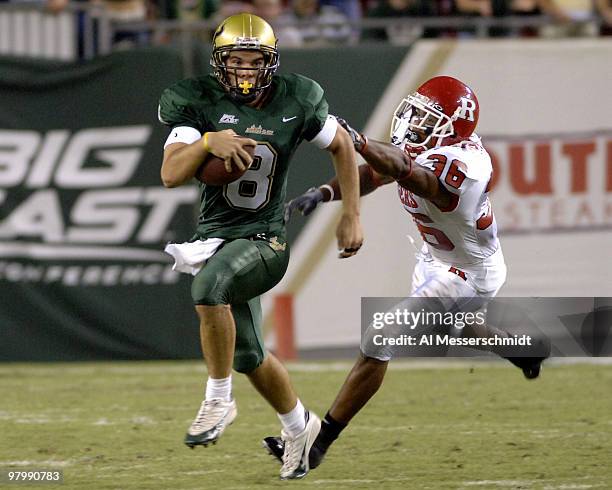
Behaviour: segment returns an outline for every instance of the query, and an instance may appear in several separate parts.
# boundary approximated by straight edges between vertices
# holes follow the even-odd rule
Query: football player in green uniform
[[[201,345],[208,369],[205,398],[184,442],[191,447],[214,443],[237,415],[236,404],[231,393],[231,369],[243,373],[276,411],[281,422],[285,448],[280,475],[282,479],[302,478],[309,471],[308,454],[320,427],[319,417],[304,408],[291,385],[286,369],[274,356],[265,350],[262,338],[260,296],[279,282],[285,273],[289,257],[283,213],[289,162],[299,144],[305,139],[331,153],[343,198],[343,213],[337,228],[337,239],[341,259],[356,254],[363,240],[359,216],[359,189],[352,142],[346,131],[330,116],[323,91],[316,82],[300,75],[275,75],[278,65],[277,40],[272,29],[262,18],[249,14],[238,14],[225,19],[214,33],[211,63],[214,74],[181,81],[163,92],[159,107],[159,121],[173,128],[165,144],[161,175],[165,187],[175,187],[190,182],[209,153],[223,159],[227,170],[248,168],[241,178],[224,186],[201,185],[201,204],[196,236],[187,244],[169,244],[166,250],[175,257],[175,268],[193,274],[192,296],[200,322]],[[253,159],[245,149],[247,145],[256,145]]]

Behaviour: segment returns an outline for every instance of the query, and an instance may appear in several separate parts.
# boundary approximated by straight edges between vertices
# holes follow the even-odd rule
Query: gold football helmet
[[[253,100],[265,89],[271,85],[273,76],[279,65],[279,57],[277,49],[277,39],[270,25],[264,20],[256,15],[241,13],[229,17],[220,24],[213,35],[213,49],[210,63],[218,80],[229,92],[232,97],[242,102],[249,102]],[[255,83],[238,83],[237,68],[227,66],[227,59],[232,51],[260,51],[264,57],[264,62],[261,67],[253,68],[238,68],[242,70],[250,70],[257,71]]]

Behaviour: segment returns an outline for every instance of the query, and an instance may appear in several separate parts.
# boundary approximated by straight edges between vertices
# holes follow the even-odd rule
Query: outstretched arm
[[[395,181],[401,186],[420,196],[433,202],[440,207],[445,208],[449,206],[453,198],[452,194],[443,186],[433,172],[426,168],[419,165],[413,165],[412,159],[405,152],[390,144],[368,139],[363,135],[355,130],[342,119],[337,118],[340,125],[346,130],[352,141],[355,150],[363,156],[367,163],[358,167],[360,196],[367,195],[379,187]],[[285,207],[285,221],[289,220],[295,209],[305,216],[310,214],[320,203],[342,199],[342,191],[336,178],[317,188],[311,189],[287,203]]]
[[[288,202],[285,206],[285,212],[284,216],[285,222],[289,221],[292,213],[296,210],[305,216],[309,215],[321,202],[336,201],[342,199],[342,193],[337,178],[333,178],[325,184],[315,188],[311,188],[301,195]],[[366,195],[383,185],[394,182],[392,178],[376,173],[369,165],[365,164],[357,167],[359,178],[359,188],[360,196]]]
[[[415,194],[431,201],[441,207],[448,207],[453,197],[449,191],[442,185],[434,173],[426,168],[419,165],[413,165],[413,161],[408,154],[391,144],[369,139],[355,130],[343,119],[337,118],[339,123],[346,129],[352,140],[356,151],[360,153],[369,165],[378,173],[396,180],[398,184]]]

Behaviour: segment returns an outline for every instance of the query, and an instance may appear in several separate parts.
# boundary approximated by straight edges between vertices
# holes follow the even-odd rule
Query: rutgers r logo
[[[458,117],[470,121],[474,121],[474,114],[476,107],[475,101],[466,97],[461,97],[460,99],[461,105],[459,109]]]

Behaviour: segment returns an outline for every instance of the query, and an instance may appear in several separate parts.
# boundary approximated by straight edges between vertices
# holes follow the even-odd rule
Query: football
[[[245,173],[247,169],[243,170],[239,170],[234,164],[231,172],[227,172],[224,160],[218,157],[213,154],[209,154],[203,163],[196,172],[195,178],[206,185],[221,186],[228,184],[240,178]],[[255,146],[249,145],[244,145],[243,147],[253,158],[255,151]]]

